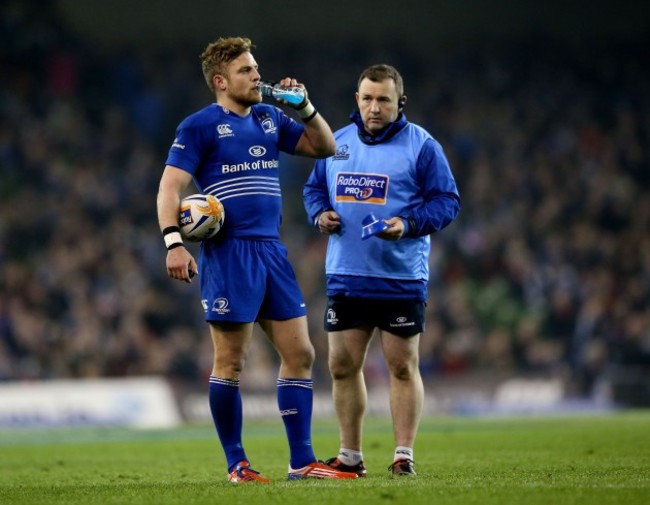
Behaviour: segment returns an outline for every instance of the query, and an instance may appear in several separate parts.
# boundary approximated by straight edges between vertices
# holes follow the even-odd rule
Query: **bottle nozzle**
[[[273,95],[272,91],[275,85],[275,83],[259,80],[257,86],[258,90],[263,96],[272,97]]]

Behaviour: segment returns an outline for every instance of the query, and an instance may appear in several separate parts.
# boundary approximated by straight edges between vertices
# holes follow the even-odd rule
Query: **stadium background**
[[[489,405],[498,387],[511,379],[561,385],[561,398],[576,405],[650,405],[650,43],[650,4],[564,1],[375,1],[311,3],[152,0],[148,2],[61,0],[27,2],[0,1],[0,382],[152,376],[165,376],[179,399],[203,393],[211,364],[211,350],[195,284],[187,286],[166,278],[163,248],[154,212],[157,184],[176,123],[211,99],[199,70],[198,55],[208,42],[222,35],[251,36],[263,78],[299,77],[334,130],[346,124],[359,72],[370,63],[385,62],[397,65],[405,78],[408,118],[426,127],[444,145],[460,187],[463,208],[459,219],[433,240],[427,326],[421,345],[421,367],[428,393],[457,411]],[[315,377],[318,389],[327,394],[326,338],[322,330],[324,239],[307,225],[300,192],[312,163],[286,157],[282,174],[285,200],[283,234],[309,305],[312,338],[317,350]],[[256,341],[243,380],[243,388],[272,397],[276,357],[261,337]],[[387,380],[377,346],[371,348],[366,376],[373,391],[382,392]]]

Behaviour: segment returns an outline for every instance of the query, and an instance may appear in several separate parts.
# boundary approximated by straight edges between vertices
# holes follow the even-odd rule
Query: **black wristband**
[[[176,242],[174,243],[169,245],[167,248],[168,251],[173,249],[185,245],[181,242]]]
[[[311,102],[306,101],[306,105],[301,107],[296,110],[302,121],[306,123],[315,117],[316,113],[317,113],[315,108]]]
[[[313,119],[318,113],[317,109],[316,111],[315,109],[312,114],[307,117],[302,119],[303,122],[306,123],[307,123]]]
[[[171,233],[176,232],[180,232],[180,228],[177,226],[168,226],[162,230],[162,233],[163,237]]]

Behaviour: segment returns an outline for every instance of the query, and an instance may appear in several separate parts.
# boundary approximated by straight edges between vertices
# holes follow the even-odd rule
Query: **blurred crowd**
[[[473,372],[565,378],[577,396],[589,397],[599,382],[622,370],[650,369],[650,73],[646,46],[558,46],[537,41],[506,48],[495,45],[433,52],[425,59],[397,45],[392,53],[334,43],[326,55],[316,43],[260,49],[256,54],[263,77],[295,75],[306,83],[314,102],[335,129],[344,125],[352,108],[357,75],[369,63],[392,63],[404,74],[408,118],[428,129],[443,144],[458,182],[463,206],[459,219],[432,240],[431,277],[426,329],[421,342],[421,367],[425,381]],[[199,71],[199,46],[92,46],[75,37],[53,11],[22,9],[18,1],[0,15],[0,380],[12,380],[162,374],[181,387],[204,388],[211,366],[211,350],[196,283],[187,285],[167,278],[164,247],[154,214],[157,185],[177,122],[212,99]],[[312,339],[317,350],[316,383],[327,387],[326,338],[322,329],[325,239],[309,226],[301,202],[301,187],[312,165],[309,161],[285,157],[282,172],[285,202],[283,235],[308,302]],[[267,342],[257,338],[242,386],[259,390],[271,387],[276,359]],[[370,386],[387,381],[375,346],[367,362]]]

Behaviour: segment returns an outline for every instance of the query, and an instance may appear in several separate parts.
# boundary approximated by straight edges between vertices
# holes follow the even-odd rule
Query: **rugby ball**
[[[225,216],[225,211],[221,202],[214,195],[193,194],[182,199],[180,207],[179,222],[180,232],[183,239],[192,242],[197,242],[213,238],[220,230],[223,225]]]

